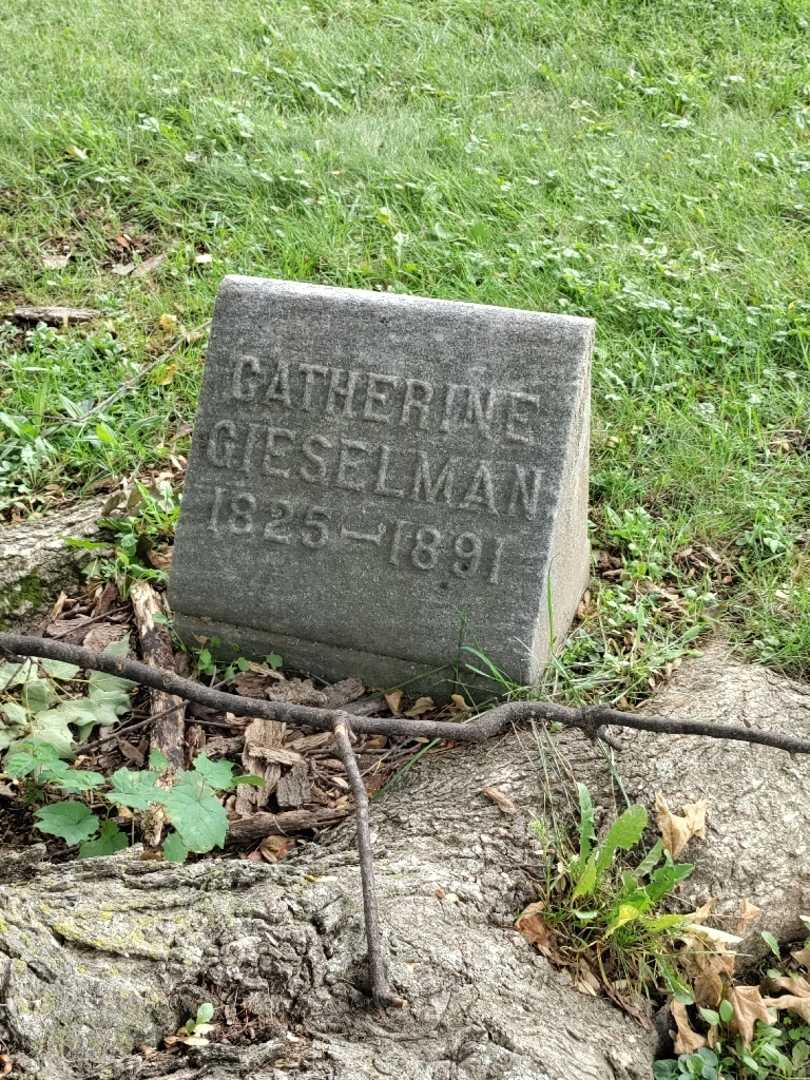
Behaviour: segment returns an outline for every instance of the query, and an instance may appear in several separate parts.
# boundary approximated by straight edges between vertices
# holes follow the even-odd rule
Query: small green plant
[[[252,661],[240,656],[223,665],[218,663],[217,656],[221,641],[217,638],[199,638],[199,648],[191,650],[194,673],[199,676],[204,675],[217,682],[228,683],[232,681],[237,673],[245,673],[268,674],[276,671],[283,666],[283,659],[277,652],[265,657],[264,664]],[[185,648],[183,641],[178,640],[178,647]]]
[[[810,960],[810,937],[802,947],[784,956],[776,936],[764,930],[760,935],[776,958],[777,966],[769,968],[758,985],[727,984],[716,1007],[696,1007],[691,1017],[682,1009],[679,1019],[673,1010],[680,1038],[685,1031],[699,1048],[655,1063],[654,1080],[679,1080],[696,1077],[706,1080],[805,1080],[810,1073],[810,984],[806,974]],[[810,929],[810,919],[802,915],[802,922]]]
[[[76,769],[60,758],[58,750],[48,743],[30,741],[17,744],[7,755],[4,772],[10,777],[29,780],[28,802],[42,801],[51,790],[87,795],[112,809],[124,807],[131,811],[144,812],[154,805],[161,807],[174,830],[165,840],[163,850],[168,861],[184,862],[190,852],[203,853],[224,845],[227,832],[227,815],[218,795],[244,783],[261,784],[257,776],[234,776],[232,764],[225,760],[213,760],[203,755],[196,757],[191,770],[178,770],[172,775],[166,773],[168,762],[158,751],[149,756],[150,769],[137,771],[121,767],[107,780],[98,772]],[[61,838],[70,846],[78,845],[81,858],[111,854],[128,846],[128,838],[113,820],[102,818],[82,800],[69,799],[43,804],[34,813],[37,827],[41,832]]]
[[[85,740],[96,725],[112,726],[130,706],[130,691],[133,685],[129,680],[99,672],[90,673],[86,681],[86,691],[81,697],[68,697],[64,689],[70,684],[81,684],[80,670],[77,666],[59,661],[42,659],[21,662],[0,662],[0,752],[25,738],[52,746],[60,757],[69,757],[76,743]],[[107,645],[103,653],[113,656],[125,656],[128,649],[128,638]]]
[[[537,942],[552,960],[575,970],[579,979],[593,984],[594,978],[613,994],[628,1000],[647,995],[662,987],[681,994],[686,989],[677,974],[676,943],[689,917],[662,911],[662,905],[679,883],[692,874],[693,864],[675,864],[659,840],[632,866],[619,854],[631,851],[642,840],[649,816],[642,805],[631,805],[609,826],[601,841],[597,842],[593,805],[587,786],[578,783],[578,825],[576,841],[560,829],[554,840],[556,869],[549,873],[541,900],[529,907],[518,920],[518,927]]]
[[[126,595],[129,582],[134,579],[144,579],[159,582],[166,581],[166,569],[161,563],[161,551],[172,541],[180,510],[180,500],[168,480],[158,480],[151,487],[137,481],[128,500],[125,513],[101,519],[102,536],[107,535],[110,539],[94,540],[75,538],[68,541],[69,545],[88,553],[88,559],[84,566],[84,572],[89,578],[114,581],[122,594]]]
[[[797,1016],[786,1012],[778,1024],[756,1022],[752,1041],[747,1045],[733,1029],[734,1009],[729,1001],[724,1000],[717,1010],[700,1009],[700,1013],[705,1022],[717,1030],[717,1038],[713,1048],[704,1047],[692,1053],[682,1054],[675,1059],[657,1060],[654,1069],[655,1080],[749,1080],[806,1080],[810,1058],[810,1025]]]
[[[177,1032],[180,1041],[187,1045],[198,1046],[207,1045],[209,1041],[206,1037],[216,1026],[210,1023],[215,1013],[215,1006],[208,1001],[199,1005],[194,1018],[190,1018]]]

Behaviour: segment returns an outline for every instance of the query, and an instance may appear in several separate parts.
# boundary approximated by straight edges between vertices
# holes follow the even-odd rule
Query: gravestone
[[[188,641],[205,637],[248,657],[280,653],[286,665],[332,680],[353,673],[374,687],[450,692],[454,671],[474,683],[464,664],[483,665],[464,645],[479,650],[512,680],[530,682],[542,672],[553,641],[565,636],[588,578],[587,513],[591,320],[441,300],[234,276],[224,279],[217,299],[171,574],[170,597],[179,633]]]

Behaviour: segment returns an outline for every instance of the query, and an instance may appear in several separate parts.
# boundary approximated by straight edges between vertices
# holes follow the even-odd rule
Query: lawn
[[[803,678],[810,677],[810,247],[808,240],[810,85],[807,63],[810,16],[804,0],[656,0],[647,4],[616,0],[332,0],[208,3],[201,0],[6,0],[0,15],[0,317],[20,302],[93,306],[104,314],[91,327],[29,331],[0,322],[0,516],[15,519],[97,489],[118,476],[153,472],[187,447],[204,351],[204,327],[222,274],[249,273],[593,316],[597,320],[591,493],[595,586],[545,690],[567,698],[637,701],[715,624],[752,658]],[[81,420],[130,379],[136,389]]]

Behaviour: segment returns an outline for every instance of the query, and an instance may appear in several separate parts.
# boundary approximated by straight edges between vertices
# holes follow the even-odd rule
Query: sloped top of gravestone
[[[234,298],[241,300],[262,294],[266,297],[284,295],[303,299],[310,304],[319,294],[329,301],[339,298],[341,303],[360,308],[368,305],[391,309],[395,307],[409,308],[434,309],[434,314],[455,315],[460,319],[479,316],[486,321],[501,316],[509,322],[547,324],[554,335],[562,337],[566,333],[592,335],[596,320],[587,317],[538,311],[449,298],[426,297],[384,290],[372,290],[271,278],[232,274],[222,278],[217,296],[215,315],[219,319],[222,314],[220,309],[231,303]]]

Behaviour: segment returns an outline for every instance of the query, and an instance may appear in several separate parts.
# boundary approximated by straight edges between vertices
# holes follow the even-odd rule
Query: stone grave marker
[[[217,299],[171,574],[170,598],[183,638],[206,637],[249,657],[280,653],[286,665],[332,679],[355,673],[371,686],[450,692],[454,669],[479,661],[460,646],[476,647],[511,678],[525,683],[539,676],[553,641],[564,637],[589,576],[587,517],[591,320],[409,296],[234,276],[224,279]]]

